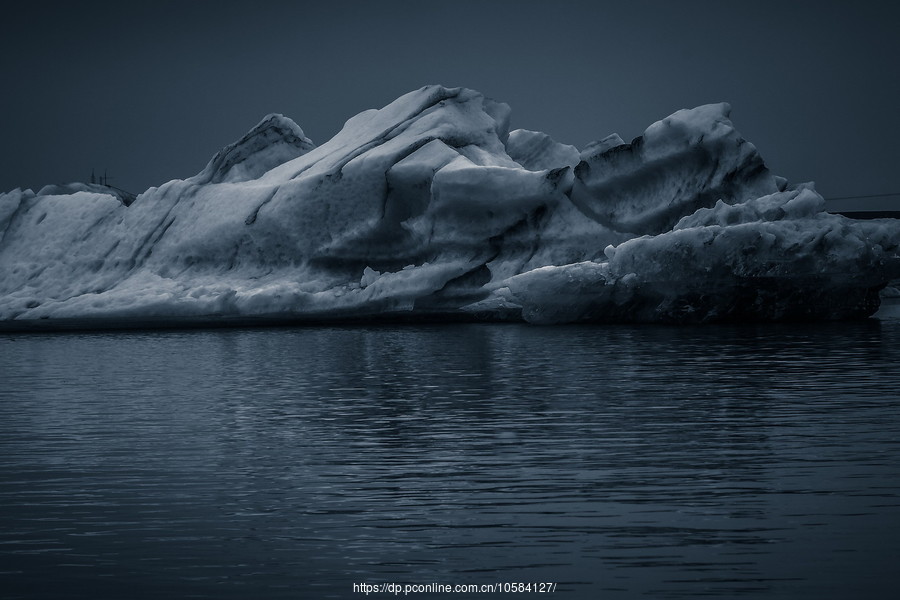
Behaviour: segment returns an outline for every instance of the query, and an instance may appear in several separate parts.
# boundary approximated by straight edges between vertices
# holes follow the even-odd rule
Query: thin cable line
[[[882,197],[896,196],[900,195],[900,192],[896,192],[894,193],[875,194],[867,195],[851,196],[837,197],[833,197],[825,198],[828,200],[834,200],[857,199],[873,198]]]

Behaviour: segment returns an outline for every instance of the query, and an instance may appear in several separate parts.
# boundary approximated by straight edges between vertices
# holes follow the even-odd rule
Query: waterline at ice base
[[[878,312],[884,287],[900,277],[900,220],[854,220],[824,211],[824,201],[811,184],[792,184],[770,172],[757,150],[732,127],[728,104],[712,104],[678,112],[654,124],[629,144],[614,133],[579,150],[533,130],[510,130],[510,108],[469,89],[428,86],[405,95],[380,110],[369,110],[351,118],[334,138],[317,147],[291,119],[270,114],[241,139],[220,151],[200,174],[152,188],[132,199],[102,185],[70,184],[0,194],[0,329],[248,324],[388,320],[497,320],[537,323],[608,322],[700,323],[734,321],[828,320],[865,318]]]

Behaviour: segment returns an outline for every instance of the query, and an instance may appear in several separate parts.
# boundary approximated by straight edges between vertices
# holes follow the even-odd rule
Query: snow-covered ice
[[[130,203],[112,188],[80,183],[0,194],[0,327],[179,323],[364,318],[479,318],[549,322],[598,321],[699,322],[722,320],[838,319],[868,316],[878,310],[880,289],[900,275],[900,225],[894,220],[857,221],[824,212],[823,200],[810,185],[791,186],[770,172],[754,146],[742,139],[730,122],[728,104],[713,104],[679,112],[650,126],[644,135],[628,144],[613,133],[579,151],[542,133],[510,128],[510,108],[469,89],[428,86],[351,118],[334,138],[316,147],[290,118],[270,114],[243,138],[219,152],[199,175],[146,190]]]

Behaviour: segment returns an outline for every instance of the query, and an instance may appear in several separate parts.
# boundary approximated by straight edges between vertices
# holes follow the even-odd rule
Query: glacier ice
[[[669,230],[680,217],[722,199],[732,203],[777,191],[776,182],[753,145],[741,138],[728,119],[730,107],[723,103],[682,110],[650,126],[642,136],[630,144],[625,144],[614,138],[582,152],[582,160],[575,168],[576,179],[571,198],[585,214],[614,228],[639,234],[656,234]]]
[[[606,249],[607,261],[547,267],[512,277],[507,283],[512,295],[531,322],[618,321],[698,322],[722,320],[804,320],[866,317],[878,310],[880,289],[898,271],[898,224],[889,220],[856,222],[824,212],[824,200],[809,186],[800,186],[795,190],[776,193],[735,205],[722,202],[681,219],[673,230],[654,236],[643,236]]]
[[[314,148],[315,144],[308,138],[297,124],[282,115],[273,113],[267,116],[238,141],[224,148],[216,154],[204,170],[192,179],[197,183],[213,183],[245,181],[255,179],[274,167],[305,154]]]
[[[810,185],[789,186],[769,171],[756,149],[732,127],[727,103],[680,111],[652,125],[631,144],[612,134],[579,150],[539,132],[510,128],[510,108],[469,89],[428,86],[351,118],[334,138],[316,147],[292,120],[270,114],[241,139],[220,151],[198,175],[149,189],[131,201],[107,186],[74,184],[0,193],[0,328],[236,323],[385,318],[521,319],[538,323],[635,321],[660,322],[856,318],[878,310],[880,289],[900,275],[900,226],[893,220],[856,221],[824,212],[823,200]]]

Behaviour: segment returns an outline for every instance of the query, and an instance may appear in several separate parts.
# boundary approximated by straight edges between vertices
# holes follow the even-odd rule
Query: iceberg
[[[682,110],[656,123],[629,144],[614,133],[579,150],[539,132],[510,128],[510,107],[469,89],[428,86],[404,95],[383,108],[354,115],[332,139],[316,147],[297,124],[282,115],[269,115],[239,140],[220,151],[198,175],[157,186],[131,198],[103,185],[74,184],[0,193],[0,329],[277,323],[363,319],[442,319],[523,320],[536,323],[599,322],[713,322],[717,321],[863,318],[879,309],[879,291],[900,276],[900,224],[890,219],[859,221],[828,213],[811,184],[792,186],[770,172],[756,149],[733,128],[727,103]]]

